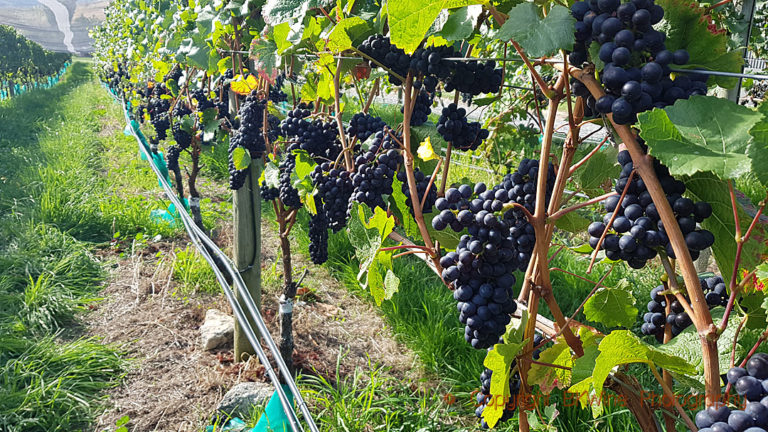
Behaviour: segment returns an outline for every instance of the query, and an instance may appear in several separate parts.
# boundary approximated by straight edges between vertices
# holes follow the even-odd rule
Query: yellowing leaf
[[[247,78],[237,74],[231,83],[231,90],[240,95],[247,95],[249,94],[258,87],[258,83],[257,79],[254,75],[250,75],[249,74]]]
[[[431,142],[429,135],[420,144],[417,153],[418,157],[424,161],[428,161],[432,160],[439,159],[439,156],[435,153],[433,148]]]

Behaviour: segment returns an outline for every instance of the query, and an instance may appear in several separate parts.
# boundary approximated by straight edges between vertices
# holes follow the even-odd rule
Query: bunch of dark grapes
[[[593,41],[600,45],[599,58],[605,65],[601,73],[601,80],[606,89],[606,95],[597,100],[588,98],[588,92],[579,87],[573,93],[586,98],[589,109],[603,114],[613,113],[613,120],[620,124],[629,124],[636,122],[636,114],[657,107],[662,108],[680,99],[687,99],[690,95],[707,94],[706,75],[695,75],[691,77],[676,72],[674,80],[670,77],[670,66],[681,66],[688,63],[689,55],[686,50],[668,51],[665,45],[666,34],[651,27],[661,21],[665,11],[651,0],[634,0],[622,4],[620,0],[589,0],[575,2],[571,8],[572,14],[577,20],[575,26],[576,44],[568,59],[577,67],[588,60],[588,48]]]
[[[414,174],[418,196],[418,200],[417,204],[420,205],[422,199],[424,199],[424,204],[422,210],[423,213],[431,213],[434,205],[437,199],[437,188],[433,182],[430,186],[431,179],[431,175],[426,175],[417,168],[414,169]],[[397,173],[398,180],[402,182],[401,190],[406,197],[406,203],[412,215],[414,214],[414,204],[410,195],[410,189],[407,180],[407,175],[404,169]],[[429,185],[429,191],[426,190]],[[426,191],[426,199],[424,197]]]
[[[168,111],[169,111],[171,106],[169,99],[163,99],[159,97],[154,97],[149,100],[147,111],[150,116],[150,121],[156,133],[158,140],[164,140],[167,136],[167,132],[170,127],[170,119]]]
[[[261,158],[266,149],[262,131],[263,119],[263,115],[267,102],[264,100],[260,100],[256,94],[252,92],[241,105],[238,113],[239,125],[237,129],[233,131],[230,138],[229,157],[230,187],[234,190],[239,189],[242,185],[246,176],[246,170],[236,170],[233,160],[233,153],[236,148],[242,148],[248,151],[251,158],[254,160]]]
[[[190,92],[190,97],[196,101],[196,110],[199,112],[203,112],[207,109],[216,107],[215,103],[209,99],[207,94],[205,90],[196,89]]]
[[[626,261],[630,267],[637,269],[643,268],[647,261],[655,257],[660,250],[675,259],[674,252],[655,205],[642,179],[637,174],[627,186],[630,175],[634,168],[629,152],[625,150],[618,154],[618,160],[622,167],[622,172],[615,186],[615,191],[620,194],[626,186],[627,192],[619,207],[619,196],[608,197],[603,203],[606,213],[602,222],[594,222],[588,228],[590,245],[595,248],[614,211],[618,214],[601,246],[609,259]],[[654,159],[655,172],[673,210],[693,260],[699,258],[699,252],[711,246],[714,242],[714,237],[711,232],[703,229],[697,229],[697,224],[703,221],[712,214],[711,204],[704,202],[695,202],[681,195],[687,190],[684,183],[673,178],[666,167]]]
[[[494,93],[498,92],[503,80],[502,68],[496,68],[496,63],[492,60],[481,62],[473,60],[471,61],[454,61],[453,70],[451,76],[447,79],[444,87],[445,91],[451,91],[455,90],[475,96],[484,93]]]
[[[183,71],[180,65],[181,64],[175,64],[171,70],[164,76],[163,81],[165,82],[171,80],[178,82],[181,78],[183,74]]]
[[[441,115],[438,121],[437,130],[445,141],[452,142],[453,146],[462,150],[476,150],[485,138],[489,136],[488,130],[482,128],[479,122],[468,122],[466,116],[466,110],[463,108],[458,108],[456,104],[451,103],[441,111]]]
[[[221,78],[223,82],[217,95],[215,105],[218,111],[217,119],[229,119],[231,124],[234,119],[231,118],[229,111],[229,99],[228,92],[231,84],[226,81],[231,80],[234,76],[232,69],[227,69]]]
[[[167,147],[167,153],[166,157],[169,170],[174,172],[179,169],[179,160],[181,149],[176,145],[171,145]]]
[[[284,73],[277,76],[274,84],[270,86],[269,91],[269,100],[276,103],[287,101],[287,94],[283,90],[283,88],[285,77]]]
[[[187,115],[192,114],[192,111],[183,103],[177,103],[173,110],[172,114],[175,119],[172,128],[172,134],[176,143],[182,150],[188,148],[191,144],[192,140],[192,136],[181,127],[181,119]]]
[[[271,201],[279,197],[279,192],[278,188],[268,186],[265,182],[260,187],[260,195],[263,200],[267,201]]]
[[[355,188],[349,205],[354,201],[365,205],[372,209],[377,206],[386,209],[387,205],[382,195],[392,195],[392,183],[395,177],[395,172],[404,159],[398,149],[397,143],[393,142],[390,135],[385,132],[377,132],[372,142],[370,148],[364,153],[355,157],[355,171],[352,175],[352,183]]]
[[[279,197],[281,201],[286,207],[299,208],[301,207],[300,197],[297,190],[293,186],[291,176],[291,174],[295,168],[295,155],[290,152],[285,152],[278,167],[279,169]]]
[[[658,342],[663,342],[666,325],[670,325],[672,337],[676,336],[686,328],[692,324],[692,320],[674,295],[661,295],[665,287],[661,285],[653,289],[650,294],[651,300],[647,306],[648,311],[644,316],[644,323],[641,327],[641,332],[645,335],[654,335]],[[714,276],[706,278],[701,278],[699,282],[704,293],[709,309],[719,306],[726,306],[728,301],[725,284],[721,276]],[[666,315],[666,307],[668,303],[670,307],[670,313]]]
[[[461,55],[451,47],[445,46],[421,48],[417,49],[413,55],[409,66],[411,70],[415,72],[415,75],[425,77],[423,83],[426,90],[430,93],[434,93],[437,85],[438,79],[444,80],[449,78],[455,69],[456,62],[445,59]]]
[[[697,413],[695,417],[695,422],[699,432],[768,432],[768,355],[764,353],[755,353],[746,363],[746,368],[738,367],[731,368],[726,374],[727,380],[739,396],[745,398],[746,402],[741,410],[731,409],[720,401]]]
[[[228,157],[229,181],[229,185],[231,190],[238,190],[243,187],[247,178],[249,170],[238,170],[235,166],[233,157],[234,151],[237,146],[234,142],[230,142]],[[169,165],[170,167],[170,160]]]
[[[415,100],[410,122],[411,126],[418,126],[427,122],[429,114],[431,114],[431,109],[433,101],[433,97],[425,90],[420,90]],[[404,112],[404,107],[401,107],[401,113]]]
[[[483,412],[489,402],[492,402],[491,388],[491,381],[493,374],[492,370],[485,368],[480,376],[481,386],[479,391],[476,396],[476,406],[475,415],[480,419],[482,429],[489,429],[486,421],[482,418]],[[503,422],[509,420],[513,415],[517,407],[518,403],[517,397],[520,389],[520,380],[519,373],[516,372],[510,379],[509,384],[509,401],[503,401],[506,405],[500,421]],[[534,346],[540,344],[543,339],[541,335],[537,334],[534,337]],[[540,350],[538,349],[533,352],[532,357],[538,361],[540,354]],[[515,368],[515,361],[512,361],[511,367]],[[498,343],[504,343],[501,338]],[[489,347],[489,352],[495,348]]]
[[[347,130],[347,134],[351,137],[356,137],[360,142],[364,142],[366,140],[372,135],[383,130],[387,125],[380,117],[371,115],[366,113],[355,113],[349,123]]]
[[[315,158],[331,159],[335,159],[338,155],[341,149],[337,141],[338,135],[338,130],[334,122],[324,122],[318,119],[313,121],[307,120],[310,115],[309,109],[303,108],[299,108],[290,111],[280,125],[280,129],[284,137],[289,138],[293,138],[293,143],[290,147],[290,150],[297,149],[303,149],[311,156]]]
[[[317,214],[310,216],[308,237],[310,241],[309,248],[310,257],[313,263],[319,265],[324,263],[328,258],[328,221],[322,208],[322,206],[318,205]]]
[[[350,198],[354,191],[354,187],[352,183],[352,178],[349,172],[335,168],[331,168],[331,163],[326,162],[316,166],[311,176],[313,183],[317,189],[316,202],[321,202],[323,211],[327,222],[327,226],[335,232],[339,231],[346,225],[347,219],[347,209]],[[321,212],[320,207],[318,204],[318,212]]]
[[[411,63],[411,56],[407,55],[403,50],[390,43],[390,38],[382,35],[371,35],[358,47],[359,51],[372,58],[390,70],[403,77],[407,75],[409,67]],[[403,84],[400,79],[390,73],[389,78],[390,83],[397,86]],[[377,66],[376,64],[371,66]]]

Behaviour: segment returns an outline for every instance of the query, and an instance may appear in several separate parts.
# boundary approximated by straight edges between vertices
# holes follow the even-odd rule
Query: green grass
[[[174,251],[173,266],[173,277],[179,284],[174,295],[179,295],[186,296],[199,292],[210,294],[216,294],[220,293],[221,289],[216,279],[213,271],[207,262],[197,251],[194,247],[189,245],[184,249],[177,249]]]
[[[70,431],[87,429],[89,422],[103,410],[105,402],[102,391],[118,384],[126,366],[120,348],[82,337],[77,327],[78,318],[97,297],[106,274],[92,252],[95,242],[107,242],[119,231],[124,237],[173,236],[179,231],[166,223],[159,223],[150,217],[149,209],[164,207],[158,195],[151,191],[157,184],[145,163],[136,158],[136,144],[122,134],[122,112],[95,80],[86,63],[76,61],[62,83],[50,90],[32,92],[0,104],[0,187],[0,395],[0,431]]]

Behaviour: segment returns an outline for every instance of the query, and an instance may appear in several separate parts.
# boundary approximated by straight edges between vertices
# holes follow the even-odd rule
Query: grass
[[[150,210],[165,208],[160,195],[152,192],[157,184],[147,165],[136,157],[136,144],[122,134],[122,112],[96,81],[85,62],[75,62],[62,83],[50,90],[32,92],[0,104],[0,149],[4,155],[0,162],[0,358],[0,431],[67,431],[87,429],[89,423],[106,404],[102,391],[118,384],[126,364],[120,347],[103,344],[96,339],[82,337],[77,327],[78,318],[97,298],[106,273],[91,251],[99,243],[106,243],[118,233],[125,239],[175,236],[179,229],[151,217]],[[190,256],[188,265],[195,263]]]
[[[182,283],[177,285],[177,293],[186,296],[198,292],[210,294],[216,294],[220,293],[221,289],[216,279],[213,271],[205,259],[199,254],[195,248],[188,245],[185,249],[176,249],[174,253],[173,264],[173,278]]]

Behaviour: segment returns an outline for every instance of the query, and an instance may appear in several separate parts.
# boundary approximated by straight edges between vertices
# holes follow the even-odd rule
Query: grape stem
[[[430,178],[430,180],[424,193],[420,201],[420,207],[423,214],[426,199],[430,190],[433,185],[438,172],[442,164],[442,159],[439,159],[437,164]]]
[[[729,282],[729,289],[730,293],[728,302],[720,324],[718,327],[718,334],[722,334],[726,327],[732,310],[735,303],[735,298],[740,289],[741,284],[737,285],[736,282],[738,275],[738,271],[742,258],[744,244],[748,241],[765,208],[768,196],[762,202],[748,228],[744,236],[741,236],[740,219],[738,215],[738,209],[734,190],[731,181],[728,180],[729,189],[734,216],[736,232],[735,238],[737,247],[731,279]],[[749,279],[745,277],[742,282]]]
[[[679,259],[681,269],[693,308],[697,313],[691,316],[699,334],[702,347],[702,358],[704,369],[706,406],[710,406],[719,400],[720,391],[719,362],[717,344],[718,335],[700,285],[697,272],[674,214],[654,170],[652,157],[646,155],[628,126],[616,124],[613,120],[613,116],[610,114],[605,117],[610,121],[614,129],[624,143],[631,156],[635,169],[644,181],[668,234],[675,256]],[[594,76],[594,71],[571,68],[569,73],[584,84],[596,100],[606,94]],[[553,67],[558,68],[559,64],[555,63]]]
[[[608,137],[606,137],[578,162],[572,165],[569,171],[569,176],[573,174],[576,170],[582,166],[593,156],[598,152],[607,141]]]
[[[403,132],[404,162],[409,189],[411,197],[419,197],[414,172],[414,163],[412,151],[410,123],[413,110],[413,76],[410,71],[405,81],[404,96],[405,94],[404,107]],[[430,253],[430,257],[437,270],[441,273],[442,268],[432,240],[429,232],[426,226],[420,206],[416,205],[415,200],[413,200],[413,212],[423,240]]]
[[[635,170],[632,170],[628,178],[626,184],[621,194],[611,217],[602,233],[594,250],[586,273],[590,274],[594,265],[598,253],[606,236],[618,214],[618,213],[621,208],[621,204],[628,191],[630,185],[635,175]]]
[[[502,212],[515,208],[521,210],[529,221],[533,221],[534,220],[534,216],[529,212],[527,208],[520,204],[516,202],[509,202],[504,204],[502,208]]]
[[[428,253],[432,251],[428,248],[424,246],[418,245],[410,245],[404,244],[402,245],[393,246],[381,248],[380,247],[379,251],[389,251],[403,249],[417,249],[428,252]]]
[[[600,202],[612,196],[619,195],[615,192],[611,192],[606,194],[596,197],[584,202],[580,203],[568,208],[562,209],[558,211],[549,217],[550,220],[555,221],[566,214],[587,206],[595,204]]]
[[[654,363],[651,361],[650,368],[652,373],[661,386],[666,396],[672,400],[675,406],[675,407],[683,421],[691,432],[696,432],[698,429],[694,422],[692,421],[683,408],[672,390],[662,378],[659,374]]]
[[[749,315],[745,315],[742,319],[740,323],[735,332],[732,345],[730,368],[733,368],[735,364],[736,344],[737,346],[738,337],[747,320],[749,317]]]
[[[539,361],[535,360],[531,360],[531,363],[534,364],[552,368],[554,368],[571,371],[573,369],[572,368],[564,366]]]
[[[686,312],[693,321],[697,318],[694,311],[689,303],[685,298],[683,294],[684,291],[681,289],[677,281],[677,274],[675,273],[674,266],[669,259],[664,253],[660,253],[659,256],[666,273],[668,277],[667,282],[672,293],[681,304]],[[696,283],[699,283],[698,278]]]
[[[343,151],[346,169],[351,172],[354,168],[354,166],[350,152],[346,151],[348,147],[345,131],[342,119],[342,114],[340,106],[340,76],[342,63],[342,59],[339,59],[336,66],[336,70],[334,76],[334,89],[335,93],[334,104],[335,116],[339,132],[342,147],[345,151]]]

